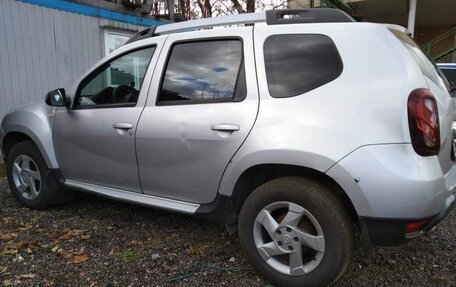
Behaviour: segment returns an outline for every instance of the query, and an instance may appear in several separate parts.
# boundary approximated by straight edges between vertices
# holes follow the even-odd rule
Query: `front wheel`
[[[335,281],[345,270],[350,262],[354,243],[352,225],[349,215],[340,200],[329,190],[315,181],[296,177],[289,177],[276,179],[266,183],[259,187],[248,197],[241,210],[238,227],[240,243],[248,259],[265,278],[272,282],[281,286],[325,286]]]
[[[24,141],[13,146],[7,156],[7,175],[10,188],[15,197],[23,206],[34,209],[44,209],[53,203],[62,202],[71,199],[73,195],[72,192],[60,189],[51,174],[39,150],[34,143],[28,141]]]

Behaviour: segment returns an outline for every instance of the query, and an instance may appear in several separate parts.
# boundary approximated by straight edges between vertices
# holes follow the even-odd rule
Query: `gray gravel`
[[[73,202],[44,211],[34,211],[23,208],[17,203],[7,188],[6,181],[0,179],[0,284],[27,286],[215,286],[270,286],[249,265],[242,254],[236,236],[229,236],[223,226],[187,216],[154,210],[87,195],[79,195]],[[394,248],[377,248],[367,262],[363,262],[358,247],[350,268],[334,286],[456,286],[456,216],[454,210],[430,235],[403,246]]]

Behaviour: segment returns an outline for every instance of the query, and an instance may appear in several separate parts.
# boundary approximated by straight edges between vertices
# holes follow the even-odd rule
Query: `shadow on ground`
[[[4,178],[5,176],[6,178],[6,167],[4,163],[0,157],[0,180]]]

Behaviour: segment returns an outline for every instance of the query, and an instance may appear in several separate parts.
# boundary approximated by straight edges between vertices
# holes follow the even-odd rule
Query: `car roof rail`
[[[129,38],[125,44],[125,45],[136,41],[151,37],[156,36],[155,31],[158,26],[152,26],[154,27],[147,28],[140,31],[135,34],[130,38]]]
[[[325,8],[317,8],[315,9],[294,9],[270,10],[265,12],[249,13],[244,13],[235,15],[223,16],[186,21],[152,27],[146,29],[139,32],[130,38],[126,44],[139,40],[159,35],[175,33],[222,26],[262,23],[270,25],[290,24],[309,23],[322,23],[345,22],[356,22],[352,17],[343,11],[337,9]]]
[[[316,8],[314,9],[294,9],[272,10],[266,11],[267,23],[269,25],[291,24],[308,23],[323,23],[346,22],[357,22],[350,15],[345,12],[341,10],[328,8]]]
[[[156,33],[159,34],[166,34],[191,30],[198,29],[210,28],[220,26],[236,25],[245,24],[251,24],[263,22],[266,22],[266,12],[260,12],[256,13],[244,13],[235,15],[223,16],[186,21],[163,25],[157,26]]]

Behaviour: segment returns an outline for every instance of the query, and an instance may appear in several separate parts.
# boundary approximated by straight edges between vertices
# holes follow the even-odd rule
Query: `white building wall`
[[[126,30],[134,32],[143,28],[135,25],[67,12],[12,0],[0,0],[0,121],[8,110],[23,104],[39,101],[43,101],[47,92],[56,88],[68,88],[75,81],[90,67],[105,55],[104,39],[105,29],[113,29]]]

